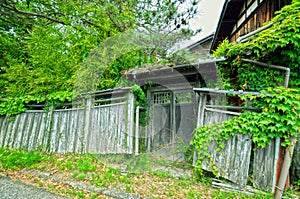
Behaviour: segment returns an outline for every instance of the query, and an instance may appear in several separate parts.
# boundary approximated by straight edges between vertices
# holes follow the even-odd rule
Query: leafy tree
[[[166,50],[176,42],[193,34],[188,28],[188,22],[196,13],[196,7],[199,1],[189,0],[183,1],[167,0],[155,2],[144,0],[131,0],[127,1],[119,0],[63,0],[17,0],[1,0],[0,6],[0,94],[3,100],[18,97],[24,104],[50,101],[54,99],[61,101],[70,100],[77,74],[94,49],[109,38],[129,30],[139,33],[143,32],[143,38],[138,38],[142,45],[146,46],[142,49],[134,49],[115,58],[105,71],[94,89],[104,89],[114,87],[119,80],[122,71],[147,63],[153,63],[157,54],[166,55]]]

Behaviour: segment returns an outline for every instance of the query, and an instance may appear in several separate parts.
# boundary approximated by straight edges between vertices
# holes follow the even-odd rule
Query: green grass
[[[142,197],[161,198],[238,198],[264,198],[262,199],[272,198],[272,195],[262,195],[258,194],[251,196],[240,193],[226,192],[211,188],[211,176],[205,173],[192,172],[192,177],[188,178],[181,177],[179,178],[174,177],[166,170],[152,170],[156,167],[183,169],[187,169],[191,170],[189,166],[183,162],[179,163],[171,163],[167,161],[159,159],[155,159],[147,154],[137,157],[126,155],[95,155],[87,154],[83,155],[73,154],[67,154],[63,155],[48,153],[43,153],[39,151],[34,151],[14,150],[6,148],[0,148],[0,170],[9,175],[10,171],[19,171],[23,169],[30,170],[37,170],[41,172],[53,173],[70,181],[81,181],[100,188],[117,189],[121,191],[132,193],[139,193]],[[40,178],[32,174],[28,174],[25,179],[33,183],[37,186],[46,188],[57,193],[77,198],[101,198],[99,194],[61,184]],[[121,164],[127,168],[125,173],[105,165],[107,164]],[[300,193],[296,188],[289,192],[295,195]],[[21,180],[24,180],[22,176]]]
[[[37,151],[32,151],[16,150],[12,150],[8,148],[0,148],[0,168],[4,169],[5,170],[9,169],[14,170],[25,168],[30,168],[45,160],[45,157],[41,152]]]

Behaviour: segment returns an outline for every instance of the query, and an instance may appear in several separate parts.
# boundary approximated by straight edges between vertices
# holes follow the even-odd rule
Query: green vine
[[[247,63],[242,61],[243,58],[254,60],[270,64],[283,66],[290,68],[291,72],[289,86],[295,88],[300,88],[300,35],[300,2],[294,0],[290,5],[286,6],[280,11],[275,14],[277,14],[272,20],[273,25],[269,28],[261,32],[244,43],[238,43],[236,42],[230,43],[227,39],[222,42],[213,54],[214,57],[225,57],[226,61],[217,65],[226,89],[231,89],[240,90],[246,82],[247,84],[246,90],[253,91],[259,91],[266,88],[280,86],[284,83],[284,72],[279,70],[269,68]]]
[[[141,87],[135,84],[132,88],[132,91],[135,97],[135,102],[134,100],[135,106],[139,106],[145,108],[146,108],[147,104],[146,105],[147,98],[145,93]]]
[[[142,110],[140,112],[140,124],[144,126],[148,125],[147,124],[148,119],[147,108],[148,107],[147,100],[147,96],[145,92],[143,91],[147,89],[147,88],[142,89],[141,87],[135,84],[132,88],[132,91],[135,97],[134,104],[136,108],[138,106],[142,108]]]
[[[291,144],[289,138],[292,136],[297,136],[300,132],[299,125],[300,127],[300,92],[295,89],[288,89],[281,87],[276,88],[269,88],[261,94],[257,96],[253,96],[249,95],[241,97],[244,100],[252,100],[255,107],[261,109],[261,112],[245,112],[238,117],[235,117],[222,123],[216,123],[208,126],[204,126],[196,129],[193,141],[191,143],[195,148],[199,156],[199,163],[205,158],[210,158],[210,155],[207,151],[208,147],[212,141],[216,141],[218,147],[217,152],[224,148],[224,141],[237,134],[250,134],[253,142],[257,148],[263,148],[270,143],[270,141],[276,137],[280,137],[284,139],[281,145],[285,147]]]
[[[239,43],[235,42],[231,43],[227,39],[222,42],[214,53],[213,57],[225,57],[226,61],[218,64],[218,72],[220,75],[225,89],[256,91],[264,93],[258,96],[238,96],[244,101],[248,100],[252,101],[252,106],[259,108],[262,112],[245,112],[238,117],[234,117],[231,119],[222,123],[218,123],[196,129],[192,144],[200,157],[198,160],[199,167],[201,162],[205,157],[209,159],[208,147],[212,141],[216,141],[218,151],[224,148],[223,142],[227,140],[231,137],[239,133],[244,134],[250,134],[253,142],[257,148],[262,148],[269,144],[271,140],[277,137],[283,138],[282,146],[287,146],[291,144],[288,138],[298,135],[300,123],[300,28],[300,1],[293,0],[291,4],[280,10],[272,20],[273,25],[269,28],[257,34],[244,43]],[[243,59],[255,60],[269,64],[278,65],[290,68],[291,72],[289,79],[289,89],[281,87],[284,81],[284,71],[278,70],[247,63]]]
[[[58,91],[60,92],[51,93],[47,95],[22,95],[15,97],[8,97],[0,100],[0,115],[12,116],[15,115],[19,114],[29,109],[29,106],[39,104],[44,105],[45,110],[46,109],[51,106],[54,105],[60,104],[73,101],[72,100],[73,94],[72,92],[64,91]]]

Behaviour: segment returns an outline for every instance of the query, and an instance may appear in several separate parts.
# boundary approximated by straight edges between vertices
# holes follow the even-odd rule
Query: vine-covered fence
[[[256,148],[251,139],[251,134],[238,134],[233,136],[229,136],[223,143],[224,148],[221,149],[215,140],[216,135],[210,135],[208,140],[204,141],[208,144],[207,149],[203,154],[194,153],[193,165],[196,166],[197,159],[204,156],[204,158],[201,162],[201,168],[205,170],[210,171],[239,185],[242,187],[246,186],[250,179],[254,187],[266,191],[273,192],[277,183],[276,180],[279,174],[278,162],[282,151],[280,149],[280,139],[274,139],[264,148]],[[250,107],[225,106],[227,94],[249,94],[251,92],[228,91],[200,88],[193,89],[198,93],[199,102],[198,107],[198,111],[197,126],[200,127],[222,122],[228,120],[233,117],[242,114],[238,111],[242,110],[246,111],[259,111],[254,108]],[[293,158],[294,167],[299,164],[299,159],[295,154]],[[296,147],[297,151],[299,147],[299,142]],[[252,92],[251,94],[258,94],[258,92]]]
[[[76,153],[98,153],[102,154],[115,153],[132,153],[133,147],[133,130],[134,98],[129,89],[122,89],[118,90],[113,90],[94,93],[84,100],[84,102],[80,107],[63,109],[35,110],[30,110],[13,117],[0,117],[0,146],[3,147],[19,148],[31,150],[40,149],[46,151],[61,153],[75,152]]]

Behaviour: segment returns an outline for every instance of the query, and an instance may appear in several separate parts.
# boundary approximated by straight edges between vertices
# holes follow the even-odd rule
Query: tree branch
[[[50,17],[46,15],[39,13],[30,12],[21,10],[18,10],[17,8],[4,5],[3,3],[2,6],[2,7],[10,10],[15,12],[16,13],[28,16],[33,16],[37,17],[44,18],[53,22],[59,23],[65,25],[66,25],[66,23],[58,19]]]

